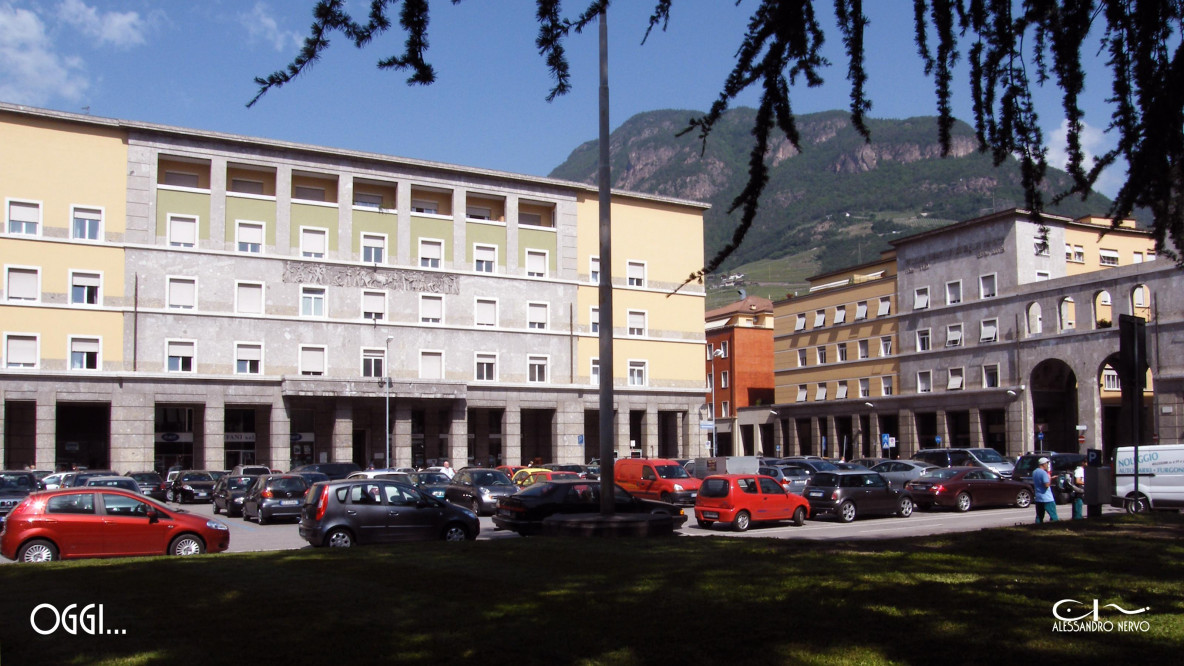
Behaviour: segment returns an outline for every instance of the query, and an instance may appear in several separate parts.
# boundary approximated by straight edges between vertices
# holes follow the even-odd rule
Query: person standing
[[[1034,500],[1036,515],[1036,523],[1043,523],[1046,512],[1049,516],[1051,521],[1057,521],[1056,502],[1051,486],[1051,477],[1049,473],[1049,466],[1050,460],[1046,457],[1040,457],[1037,462],[1037,467],[1033,473],[1033,482],[1035,490]]]
[[[445,460],[442,465],[442,472],[447,475],[449,479],[453,478],[455,474],[455,470],[451,466],[449,461]]]
[[[1074,470],[1068,488],[1072,495],[1072,518],[1075,520],[1084,518],[1085,470],[1086,461],[1082,459]]]

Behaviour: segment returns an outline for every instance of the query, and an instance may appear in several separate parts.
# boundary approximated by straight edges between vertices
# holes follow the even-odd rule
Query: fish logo
[[[1151,607],[1145,607],[1132,610],[1128,610],[1114,603],[1099,606],[1099,600],[1093,599],[1092,611],[1084,602],[1072,599],[1062,599],[1053,605],[1053,614],[1056,619],[1066,622],[1077,622],[1091,617],[1094,622],[1100,621],[1100,610],[1104,608],[1113,609],[1125,615],[1137,615],[1148,611]],[[1080,616],[1064,616],[1061,612],[1072,613],[1078,611],[1085,611]]]

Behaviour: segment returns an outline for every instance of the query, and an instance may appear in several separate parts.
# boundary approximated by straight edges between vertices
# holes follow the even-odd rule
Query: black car
[[[141,493],[159,501],[166,501],[166,485],[162,476],[158,473],[154,471],[146,471],[144,472],[128,472],[126,475],[134,480],[139,488]]]
[[[258,476],[244,494],[242,504],[242,516],[245,521],[255,517],[259,525],[264,525],[277,518],[300,518],[301,506],[309,486],[303,477],[298,474],[272,475]]]
[[[315,484],[306,495],[300,515],[299,535],[313,546],[350,547],[355,545],[413,540],[435,540],[458,541],[475,539],[480,530],[479,518],[469,510],[434,498],[405,483],[379,479],[348,479]]]
[[[499,470],[475,467],[461,469],[456,473],[445,491],[445,499],[451,503],[470,508],[475,514],[493,513],[500,497],[516,494],[518,487],[507,475]]]
[[[407,476],[409,481],[424,493],[441,500],[446,500],[446,490],[451,480],[447,474],[440,472],[423,472],[409,473]]]
[[[870,514],[894,514],[905,518],[913,514],[914,500],[909,492],[891,487],[887,479],[877,473],[867,470],[840,470],[815,473],[808,482],[803,494],[809,503],[811,516],[833,512],[841,522],[851,522],[857,515]]]
[[[31,471],[6,471],[0,472],[0,525],[2,525],[7,514],[18,504],[22,501],[32,492],[44,488]]]
[[[492,521],[498,529],[514,531],[523,536],[541,533],[544,518],[558,514],[595,513],[600,512],[600,483],[581,479],[564,479],[535,484],[513,495],[500,498]],[[676,530],[688,519],[681,506],[665,502],[636,498],[619,486],[615,486],[615,512],[620,513],[643,513],[668,515],[673,518]]]
[[[346,478],[349,474],[361,470],[360,466],[352,462],[329,462],[325,463],[313,463],[302,465],[291,470],[288,472],[298,474],[305,471],[325,473],[331,480],[338,480]]]
[[[259,476],[254,474],[227,475],[217,481],[212,491],[213,513],[217,514],[224,510],[229,517],[242,516],[242,507],[243,497],[246,492]]]
[[[212,475],[207,470],[182,470],[174,478],[172,484],[166,488],[166,501],[181,503],[206,502],[211,501],[213,488],[215,481]]]
[[[304,478],[308,486],[318,482],[333,480],[326,474],[321,472],[309,471],[301,471],[299,472],[291,472],[292,474],[296,474]]]
[[[1038,461],[1042,457],[1047,457],[1050,461],[1049,473],[1053,481],[1052,488],[1054,499],[1057,504],[1066,504],[1072,500],[1072,494],[1060,486],[1056,481],[1064,474],[1072,475],[1077,466],[1087,458],[1085,454],[1075,453],[1047,452],[1032,452],[1022,455],[1015,464],[1011,479],[1032,484],[1032,476]]]

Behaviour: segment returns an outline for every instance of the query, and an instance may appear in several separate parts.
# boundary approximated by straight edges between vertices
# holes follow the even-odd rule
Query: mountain
[[[1010,158],[996,169],[989,154],[979,154],[972,127],[960,121],[953,127],[950,154],[943,159],[937,139],[937,117],[919,117],[900,120],[869,119],[870,144],[855,131],[846,112],[835,111],[797,116],[801,153],[782,138],[773,144],[769,154],[770,176],[756,220],[740,248],[725,263],[721,271],[773,260],[803,258],[811,272],[827,271],[874,259],[893,237],[982,215],[998,209],[1023,206],[1024,199],[1018,162]],[[610,135],[613,188],[707,202],[713,206],[705,215],[705,262],[729,241],[741,213],[727,214],[728,208],[745,183],[755,109],[740,108],[729,111],[717,124],[704,149],[694,132],[675,137],[699,111],[663,110],[636,114]],[[576,148],[549,176],[581,182],[596,183],[598,142],[592,140]],[[1096,192],[1085,202],[1075,197],[1047,210],[1070,216],[1105,213],[1111,201]],[[1070,186],[1068,174],[1050,168],[1045,182],[1046,199]]]

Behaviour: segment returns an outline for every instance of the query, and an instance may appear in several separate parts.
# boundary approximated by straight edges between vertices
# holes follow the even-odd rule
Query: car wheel
[[[955,499],[955,507],[958,512],[967,512],[971,507],[971,498],[967,492],[960,492]]]
[[[201,554],[205,552],[205,546],[201,539],[193,535],[186,534],[180,536],[173,540],[169,548],[169,554],[176,556],[188,556]]]
[[[469,540],[469,532],[464,526],[458,523],[451,523],[445,526],[442,535],[443,540],[452,542]]]
[[[476,498],[472,498],[470,506],[471,510],[478,516],[481,516],[481,506],[479,500]]]
[[[660,494],[660,499],[662,502],[671,503],[671,497],[669,493],[664,492]]]
[[[847,523],[851,522],[855,519],[857,512],[856,506],[851,501],[846,501],[839,507],[838,514],[838,518],[840,522]]]
[[[259,507],[257,514],[257,522],[260,526],[268,524],[268,520],[265,516],[262,507]]]
[[[166,501],[171,502],[175,502],[175,495],[174,491],[170,489],[166,493]]]
[[[41,539],[37,539],[28,542],[21,546],[16,555],[15,561],[29,563],[39,563],[53,561],[57,560],[59,554],[57,549],[51,541]]]
[[[221,510],[216,501],[212,503],[214,504],[212,509],[214,514],[217,515],[219,514]]]
[[[1026,508],[1031,505],[1032,497],[1030,492],[1026,489],[1022,489],[1016,493],[1015,505],[1020,508]]]
[[[733,529],[738,532],[744,532],[749,528],[751,520],[750,515],[747,511],[740,511],[736,515],[732,525]]]
[[[799,506],[793,513],[792,521],[793,525],[798,526],[803,526],[806,518],[806,511],[805,507]]]
[[[912,500],[906,496],[900,499],[898,507],[898,516],[906,518],[912,515],[914,508],[914,504]]]
[[[704,520],[698,519],[696,520],[698,527],[705,529],[709,529],[714,523],[714,521]]]
[[[1148,506],[1146,497],[1140,494],[1136,496],[1128,497],[1125,502],[1126,511],[1131,514],[1143,513],[1148,511]]]
[[[327,537],[325,542],[329,547],[340,548],[347,548],[352,547],[355,543],[352,535],[348,530],[342,529],[334,529]]]

